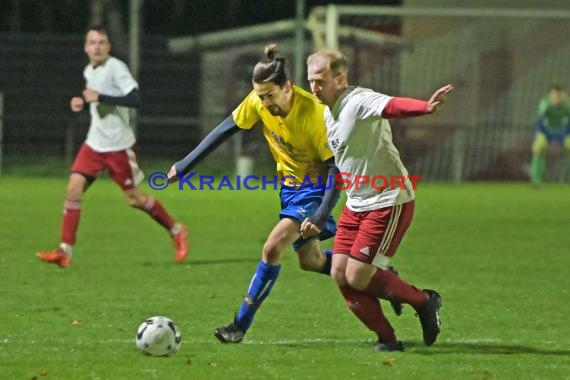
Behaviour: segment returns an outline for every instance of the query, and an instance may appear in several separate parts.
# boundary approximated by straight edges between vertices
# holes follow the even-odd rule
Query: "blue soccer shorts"
[[[280,219],[287,218],[295,220],[301,223],[307,218],[311,216],[315,213],[322,202],[325,190],[309,186],[298,189],[284,187],[280,189],[281,211],[279,215]],[[322,231],[318,236],[319,240],[325,240],[334,236],[336,232],[336,223],[333,217],[329,215]],[[293,243],[293,248],[297,251],[303,245],[312,238],[305,239],[301,237]]]

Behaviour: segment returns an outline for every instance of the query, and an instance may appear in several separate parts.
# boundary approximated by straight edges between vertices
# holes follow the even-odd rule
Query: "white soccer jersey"
[[[325,119],[329,144],[335,155],[336,163],[344,177],[353,182],[357,176],[365,176],[371,183],[361,185],[357,187],[354,183],[347,189],[347,207],[356,212],[368,211],[404,203],[414,199],[414,194],[411,182],[408,177],[408,173],[401,161],[399,153],[392,140],[392,133],[388,120],[381,118],[381,113],[391,97],[371,90],[359,87],[349,87],[342,95],[332,108],[326,107],[325,112]],[[406,178],[402,189],[397,185],[392,189],[390,184],[402,177]],[[384,189],[379,189],[385,184],[386,180],[388,187]],[[346,182],[340,185],[348,186]]]
[[[135,142],[135,137],[131,126],[128,107],[100,103],[96,102],[90,104],[91,123],[87,136],[86,143],[97,152],[119,151],[131,147]],[[113,57],[109,57],[106,61],[94,67],[90,64],[84,69],[84,76],[86,80],[86,87],[104,95],[113,96],[126,96],[134,89],[139,87],[125,63]]]

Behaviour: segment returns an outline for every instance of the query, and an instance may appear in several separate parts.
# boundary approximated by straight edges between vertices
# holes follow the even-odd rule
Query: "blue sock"
[[[245,299],[236,318],[236,321],[238,325],[244,332],[248,330],[252,323],[255,313],[263,301],[269,294],[276,281],[280,271],[281,265],[268,265],[261,260],[252,279]]]
[[[331,276],[330,275],[332,264],[333,251],[331,250],[326,250],[322,252],[324,253],[326,257],[326,261],[324,267],[318,272],[320,273]]]

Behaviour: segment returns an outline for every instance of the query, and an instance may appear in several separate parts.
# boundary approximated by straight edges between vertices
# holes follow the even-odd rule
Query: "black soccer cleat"
[[[394,312],[397,316],[400,316],[402,314],[403,306],[401,303],[394,301],[390,301],[391,306]],[[392,266],[388,266],[387,269],[387,270],[391,272],[397,276],[399,275],[398,271]]]
[[[440,332],[441,323],[439,315],[439,310],[442,305],[441,296],[434,290],[425,289],[423,290],[428,296],[428,301],[421,311],[418,311],[416,315],[419,317],[423,333],[423,339],[426,346],[431,346],[436,340]]]
[[[375,347],[376,352],[377,351],[398,351],[402,352],[405,350],[401,341],[397,341],[399,342],[392,343],[388,343],[378,342]]]
[[[244,339],[245,333],[237,324],[235,320],[232,323],[224,327],[215,328],[214,333],[215,337],[219,339],[223,343],[239,343]]]

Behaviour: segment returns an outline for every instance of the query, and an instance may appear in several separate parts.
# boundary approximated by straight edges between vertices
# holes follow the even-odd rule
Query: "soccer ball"
[[[169,318],[162,316],[154,316],[144,321],[139,327],[136,336],[136,346],[142,353],[153,356],[171,356],[177,353],[181,344],[181,333],[174,321]]]

